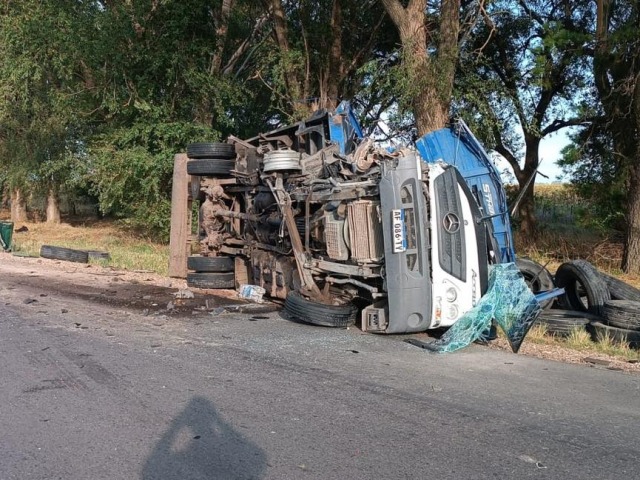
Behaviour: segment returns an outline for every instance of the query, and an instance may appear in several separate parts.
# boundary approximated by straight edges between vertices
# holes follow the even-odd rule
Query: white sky
[[[547,179],[538,174],[536,177],[536,183],[551,183],[558,180],[567,181],[563,177],[562,170],[555,162],[561,158],[560,151],[571,142],[568,137],[569,129],[564,129],[556,133],[545,137],[541,142],[539,152],[541,163],[539,171],[550,178]],[[511,168],[506,160],[502,159],[496,163],[499,171],[502,171],[507,168],[512,172]]]

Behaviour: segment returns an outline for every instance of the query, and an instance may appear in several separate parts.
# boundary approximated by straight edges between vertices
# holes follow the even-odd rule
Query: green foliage
[[[590,6],[578,1],[563,2],[542,0],[519,2],[500,0],[491,3],[488,9],[493,25],[481,21],[463,48],[456,81],[455,111],[465,119],[488,147],[493,148],[501,145],[519,158],[523,152],[525,137],[540,138],[559,129],[564,121],[572,122],[580,119],[581,103],[592,100],[586,87],[590,85],[584,48],[591,37],[591,30],[594,20],[594,11]]]
[[[570,176],[573,185],[578,195],[593,205],[585,219],[589,223],[609,229],[613,229],[619,232],[624,232],[626,228],[624,218],[626,190],[625,180],[627,172],[627,168],[621,156],[615,155],[612,137],[604,126],[596,121],[592,125],[571,135],[572,143],[562,150],[562,159],[558,162]]]
[[[170,220],[170,201],[174,154],[179,151],[183,151],[187,143],[200,140],[217,140],[216,135],[207,127],[190,122],[161,122],[162,113],[145,108],[147,115],[132,125],[109,131],[99,136],[92,142],[88,157],[89,161],[86,180],[91,186],[91,191],[98,197],[101,210],[106,214],[125,219],[133,227],[146,231],[149,236],[164,240],[168,239]]]

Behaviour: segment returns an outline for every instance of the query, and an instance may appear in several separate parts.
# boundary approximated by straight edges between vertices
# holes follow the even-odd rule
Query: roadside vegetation
[[[13,251],[15,255],[38,256],[42,245],[52,245],[84,250],[107,251],[110,255],[110,260],[89,260],[94,263],[119,269],[135,271],[150,271],[163,275],[167,275],[168,265],[168,245],[155,242],[148,238],[132,233],[113,221],[94,221],[72,225],[65,223],[56,225],[28,222],[17,224],[15,228],[26,227],[29,231],[14,233],[13,239]]]
[[[242,138],[303,118],[318,109],[335,107],[341,99],[351,99],[367,135],[402,141],[443,127],[452,115],[461,116],[487,147],[500,153],[509,163],[523,195],[518,208],[523,235],[530,240],[546,233],[536,219],[535,175],[540,162],[539,145],[544,138],[567,129],[572,142],[564,152],[562,161],[582,197],[598,200],[609,222],[615,222],[624,248],[619,267],[627,273],[640,273],[640,105],[639,7],[637,1],[507,0],[468,2],[457,0],[439,2],[384,0],[363,5],[337,0],[314,2],[271,0],[161,2],[156,0],[127,1],[24,0],[0,5],[0,194],[14,221],[27,221],[33,198],[47,205],[43,217],[56,224],[65,213],[61,198],[90,197],[105,217],[123,219],[145,230],[151,238],[167,241],[173,155],[192,142],[225,140],[230,134]]]
[[[603,356],[618,360],[634,363],[640,362],[640,350],[630,348],[627,344],[619,342],[606,335],[597,337],[597,342],[594,342],[589,332],[583,329],[575,329],[568,337],[562,337],[551,335],[542,324],[536,324],[530,331],[527,336],[524,345],[532,344],[538,347],[559,347],[580,353],[583,358],[593,357],[597,358]],[[538,353],[536,352],[527,352],[526,347],[522,353]]]

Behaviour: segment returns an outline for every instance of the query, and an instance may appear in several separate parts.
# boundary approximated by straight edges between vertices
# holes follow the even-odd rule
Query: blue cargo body
[[[417,140],[416,147],[425,162],[434,163],[441,161],[456,167],[465,180],[478,204],[482,215],[478,222],[483,222],[487,230],[487,237],[489,245],[495,256],[492,261],[496,263],[515,262],[515,254],[512,234],[506,197],[498,171],[479,142],[462,120],[457,120],[448,127],[429,133]]]

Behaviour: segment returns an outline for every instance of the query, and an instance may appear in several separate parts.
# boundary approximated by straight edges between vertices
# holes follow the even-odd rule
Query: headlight
[[[455,301],[457,298],[457,293],[455,288],[451,287],[449,287],[446,292],[446,300],[451,303]]]
[[[456,319],[458,316],[458,309],[455,305],[451,305],[447,307],[447,309],[446,314],[448,319],[451,320]]]

